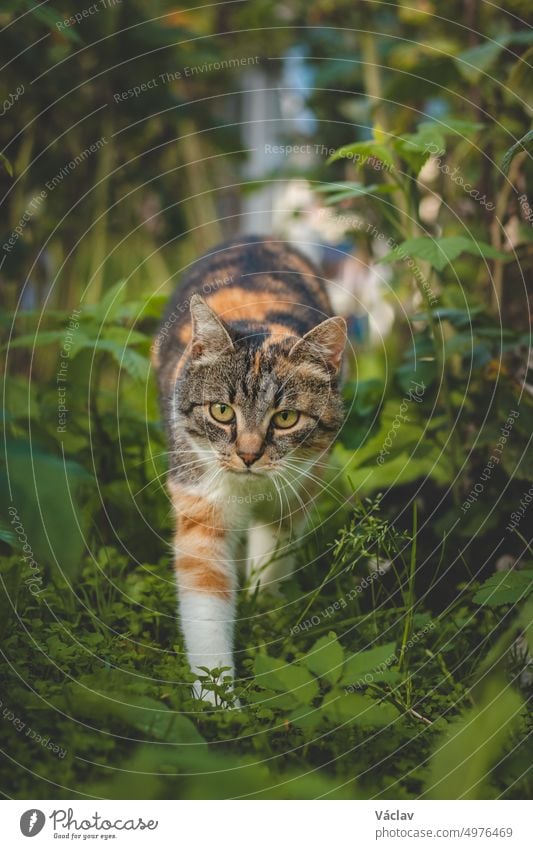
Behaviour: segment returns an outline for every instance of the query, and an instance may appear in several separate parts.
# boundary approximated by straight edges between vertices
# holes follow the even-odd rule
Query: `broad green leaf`
[[[111,355],[121,370],[127,372],[133,379],[146,384],[150,371],[150,362],[147,358],[131,348],[127,348],[120,344],[108,339],[101,339],[95,348],[94,344],[94,340],[90,340],[88,345],[84,346],[94,348],[96,352],[105,351]]]
[[[285,687],[278,673],[286,666],[285,662],[279,659],[273,658],[266,654],[258,653],[254,660],[254,672],[257,684],[265,689],[270,688],[276,690],[283,690]]]
[[[463,76],[472,83],[478,83],[483,75],[488,73],[495,63],[503,49],[512,44],[531,44],[533,37],[533,31],[519,31],[503,33],[493,40],[487,40],[482,44],[471,47],[454,57],[454,61]]]
[[[440,238],[420,237],[409,239],[401,243],[398,248],[385,255],[380,261],[385,263],[407,258],[414,256],[427,262],[438,271],[442,271],[451,261],[464,252],[488,258],[508,260],[510,256],[483,242],[473,240],[463,236],[453,236]]]
[[[323,711],[329,719],[336,723],[352,722],[357,726],[362,728],[383,727],[387,726],[396,720],[400,715],[398,710],[392,705],[386,702],[375,700],[368,695],[356,694],[346,694],[342,691],[333,691],[324,698]]]
[[[7,444],[8,470],[0,472],[0,506],[7,510],[8,496],[7,473],[9,478],[14,504],[19,514],[37,565],[36,575],[43,586],[47,579],[45,563],[71,577],[77,573],[85,550],[84,531],[86,519],[81,508],[81,497],[93,482],[92,477],[77,463],[44,451],[38,445],[29,443],[21,439]]]
[[[291,695],[301,703],[310,703],[318,693],[318,685],[316,680],[305,667],[297,663],[288,663],[259,653],[254,660],[254,670],[257,684],[262,687],[271,689],[277,692],[287,693]]]
[[[355,165],[362,166],[372,157],[381,161],[391,168],[394,166],[394,160],[392,154],[385,145],[369,140],[367,141],[362,141],[343,146],[336,151],[328,160],[328,164],[341,159],[349,159],[353,161]]]
[[[486,686],[483,700],[449,725],[445,736],[435,750],[431,760],[425,796],[434,799],[488,799],[497,791],[490,787],[491,770],[497,765],[516,725],[523,702],[520,696],[507,681],[495,678]]]
[[[87,686],[72,684],[66,687],[66,696],[69,707],[75,715],[86,719],[98,728],[102,728],[102,723],[110,722],[119,727],[122,734],[128,736],[128,729],[137,729],[145,738],[164,741],[170,744],[195,744],[195,751],[206,746],[205,742],[191,721],[184,715],[170,711],[164,704],[148,696],[142,696],[124,689],[118,690],[112,686],[108,693],[99,693]]]
[[[444,132],[447,136],[451,133],[467,137],[471,136],[485,127],[484,123],[477,121],[472,121],[445,116],[442,119],[441,124]]]
[[[305,732],[312,733],[324,721],[325,717],[322,706],[314,707],[307,705],[299,705],[292,713],[287,716],[288,721],[295,726]]]
[[[342,665],[344,656],[344,652],[338,641],[335,633],[332,630],[328,635],[321,638],[312,646],[305,658],[300,661],[317,676],[323,678],[333,684],[339,680],[342,670]]]
[[[370,649],[359,652],[346,660],[344,666],[342,673],[341,683],[346,686],[355,684],[366,675],[371,675],[374,680],[379,680],[379,674],[380,670],[385,671],[397,662],[396,651],[395,652],[396,642],[392,642]]]
[[[101,323],[109,323],[115,320],[116,316],[119,312],[125,299],[127,292],[126,281],[120,280],[108,289],[99,303],[95,306],[88,309],[96,322]]]
[[[4,349],[11,348],[35,348],[51,344],[63,345],[68,329],[60,329],[62,330],[39,331],[14,338],[11,342],[3,346]],[[85,345],[90,344],[91,340],[85,334],[78,330],[73,331],[73,344],[69,351],[70,357],[75,352]]]
[[[168,299],[168,295],[161,294],[151,296],[144,301],[132,301],[121,304],[115,314],[115,320],[129,319],[138,322],[147,318],[155,318],[160,319],[163,313],[164,307]]]
[[[495,573],[487,579],[473,597],[473,601],[479,604],[491,607],[495,607],[505,604],[514,604],[530,595],[533,591],[533,570],[509,570]]]
[[[504,46],[501,41],[487,41],[482,44],[468,49],[456,56],[454,60],[461,74],[468,80],[473,83],[478,82],[483,74],[487,72],[497,59]]]
[[[299,712],[302,710],[301,703],[291,692],[277,692],[272,689],[265,689],[257,692],[252,690],[247,694],[248,700],[254,704],[258,704],[267,709],[287,711],[293,710],[298,707]],[[305,705],[305,711],[309,707]]]
[[[423,122],[418,125],[416,133],[408,134],[402,136],[397,139],[396,144],[400,150],[408,149],[419,152],[428,152],[428,148],[433,146],[440,150],[445,151],[445,140],[443,131],[437,122]]]
[[[125,347],[133,346],[139,344],[150,342],[150,337],[143,333],[132,329],[120,326],[109,325],[102,328],[98,343],[99,345],[101,339],[110,340]]]

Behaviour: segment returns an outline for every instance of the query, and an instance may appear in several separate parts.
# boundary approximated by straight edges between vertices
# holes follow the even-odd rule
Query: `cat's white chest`
[[[275,479],[263,475],[247,474],[238,475],[229,473],[223,477],[218,487],[217,498],[222,506],[225,514],[239,519],[243,522],[252,522],[257,520],[272,521],[280,518],[283,514],[283,494]]]

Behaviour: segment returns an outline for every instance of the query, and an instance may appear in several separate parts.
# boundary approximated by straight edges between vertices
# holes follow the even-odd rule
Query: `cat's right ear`
[[[222,353],[234,350],[234,345],[228,330],[222,321],[200,295],[194,294],[190,301],[190,307],[192,327],[191,356],[195,359],[205,358],[214,359]]]

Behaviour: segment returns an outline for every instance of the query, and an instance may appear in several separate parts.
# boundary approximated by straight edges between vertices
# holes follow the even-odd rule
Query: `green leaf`
[[[504,33],[493,40],[488,40],[481,44],[466,50],[454,57],[454,61],[464,77],[472,83],[478,83],[483,75],[487,73],[495,63],[504,48],[512,44],[531,44],[533,35],[531,31],[518,31]]]
[[[407,258],[414,256],[426,261],[438,271],[442,271],[451,261],[464,252],[488,258],[508,260],[511,256],[495,249],[491,245],[462,236],[453,236],[435,239],[430,237],[416,237],[402,242],[398,247],[381,258],[380,262],[385,263]]]
[[[353,182],[346,182],[344,183],[333,183],[317,187],[316,191],[328,195],[327,200],[327,204],[335,204],[345,200],[376,194],[376,195],[389,193],[394,191],[394,187],[387,184],[373,184],[366,186],[362,184]]]
[[[43,2],[36,2],[36,0],[24,0],[23,5],[32,12],[34,16],[48,27],[54,33],[60,32],[62,36],[73,42],[80,43],[81,39],[79,35],[73,27],[64,27],[60,30],[57,29],[56,24],[62,22],[63,18],[62,14]]]
[[[533,130],[531,130],[523,136],[523,137],[507,150],[502,160],[501,166],[504,176],[508,174],[510,167],[512,161],[517,154],[523,151],[529,151],[533,149]]]
[[[22,580],[22,572],[19,559],[13,561],[7,561],[2,559],[0,562],[0,639],[3,639],[8,633],[8,628],[17,608],[16,600],[19,586]],[[6,540],[10,546],[14,546],[14,543]],[[20,544],[17,537],[16,544],[18,548]]]
[[[0,161],[4,167],[10,177],[13,177],[14,172],[11,164],[7,157],[2,153],[0,153]]]
[[[36,563],[36,575],[41,583],[44,578],[44,564],[49,564],[55,569],[59,569],[72,578],[80,567],[82,555],[85,550],[84,528],[86,519],[81,508],[82,492],[85,496],[87,487],[92,485],[93,478],[77,463],[43,451],[38,445],[21,440],[13,441],[7,444],[8,466],[5,472],[0,473],[0,509],[8,502],[7,473],[13,495],[13,502],[18,512]]]
[[[254,663],[254,671],[256,678],[256,683],[263,688],[268,688],[280,693],[286,693],[294,697],[299,703],[310,703],[318,693],[318,685],[316,680],[305,667],[297,663],[287,663],[264,654],[257,654]]]
[[[107,291],[98,305],[90,308],[90,312],[95,320],[100,323],[109,323],[113,321],[120,310],[126,295],[126,281],[120,280],[112,286]]]
[[[126,327],[111,325],[105,325],[102,331],[97,344],[99,344],[101,339],[110,340],[125,347],[150,342],[150,337],[143,333]]]
[[[481,122],[461,119],[445,116],[442,120],[442,128],[445,135],[449,135],[450,133],[468,137],[483,129],[486,125]]]
[[[65,340],[67,329],[61,330],[39,331],[14,338],[10,342],[3,346],[3,349],[14,348],[35,348],[51,344],[57,344],[62,345]],[[69,351],[71,357],[84,345],[90,344],[91,340],[80,331],[76,330],[73,335],[73,343]]]
[[[336,683],[339,679],[341,674],[344,655],[343,650],[338,641],[335,632],[331,631],[328,635],[321,638],[313,645],[306,656],[301,662],[312,672],[317,676],[325,679],[332,684]]]
[[[341,683],[346,686],[356,684],[360,679],[366,675],[371,675],[373,680],[379,680],[380,671],[385,671],[397,661],[395,649],[395,642],[391,642],[386,644],[367,650],[356,653],[350,658],[346,660],[342,673]]]
[[[115,315],[115,320],[132,319],[136,322],[149,318],[155,318],[160,320],[164,307],[168,300],[168,295],[164,294],[150,296],[148,299],[141,301],[132,301],[121,304]]]
[[[423,121],[417,127],[416,133],[401,136],[394,142],[394,146],[402,157],[406,159],[416,173],[418,173],[431,154],[443,154],[446,150],[446,137],[457,135],[470,137],[485,126],[478,122],[467,121],[446,116],[440,121]]]
[[[185,716],[171,711],[162,703],[148,696],[142,696],[123,688],[110,687],[107,693],[101,693],[94,691],[92,682],[84,680],[82,685],[78,683],[70,685],[66,689],[66,696],[69,707],[77,716],[85,718],[98,728],[109,722],[119,727],[122,734],[127,734],[127,728],[138,730],[148,741],[153,739],[176,745],[183,744],[189,745],[195,744],[201,748],[205,748],[205,742],[191,721]]]
[[[394,166],[394,160],[392,155],[387,147],[372,140],[362,141],[343,146],[336,151],[328,160],[328,164],[341,159],[349,159],[353,160],[355,165],[363,166],[370,157],[378,159],[391,168]]]
[[[432,153],[443,153],[446,147],[444,135],[439,125],[433,122],[423,122],[418,126],[416,134],[408,134],[395,140],[394,147],[415,173],[418,174]]]
[[[445,141],[443,129],[437,122],[421,122],[417,127],[416,133],[411,134],[407,134],[398,138],[397,142],[400,149],[408,148],[421,152],[427,151],[427,147],[435,146],[440,150],[445,151]]]
[[[473,601],[481,605],[495,607],[505,604],[514,604],[533,593],[533,570],[510,570],[495,573],[487,579],[473,597]]]
[[[375,700],[368,695],[356,694],[346,694],[341,691],[334,691],[325,697],[323,705],[323,711],[328,718],[336,723],[352,722],[360,728],[385,727],[396,720],[400,715],[398,710],[392,705],[386,702]]]
[[[292,692],[277,692],[272,689],[265,689],[257,692],[251,691],[246,695],[250,702],[261,705],[264,709],[280,710],[284,712],[294,710],[296,707],[301,713],[302,707],[301,702],[294,696]],[[305,710],[309,709],[309,705],[305,705]]]
[[[150,371],[150,362],[148,358],[135,351],[109,339],[101,339],[96,346],[96,351],[105,351],[111,355],[121,370],[123,370],[127,373],[135,380],[144,384],[148,379]],[[83,347],[95,347],[94,341],[90,340],[89,344]]]
[[[439,320],[446,320],[456,327],[462,327],[472,325],[472,319],[477,315],[483,311],[483,307],[479,306],[473,306],[466,309],[462,309],[447,307],[436,308],[432,312],[433,317]],[[412,321],[429,321],[429,316],[426,311],[412,316]]]
[[[497,791],[489,784],[491,771],[498,763],[506,746],[511,745],[513,731],[516,727],[523,702],[519,694],[511,688],[508,682],[501,679],[493,679],[486,685],[482,701],[448,726],[444,741],[437,746],[431,760],[425,796],[435,799],[490,799]]]
[[[472,83],[477,83],[485,72],[486,73],[496,60],[503,49],[504,44],[500,41],[486,41],[485,43],[468,49],[456,56],[454,60],[463,76]]]

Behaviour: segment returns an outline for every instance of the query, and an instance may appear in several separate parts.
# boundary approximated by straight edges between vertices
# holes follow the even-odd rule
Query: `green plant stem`
[[[108,236],[109,176],[112,170],[114,154],[112,141],[113,125],[112,113],[109,109],[104,114],[102,126],[103,130],[102,135],[107,139],[107,143],[100,149],[95,178],[94,201],[95,208],[94,215],[95,224],[93,228],[91,240],[89,286],[87,294],[87,303],[98,303],[103,290],[105,261],[107,254]]]
[[[490,227],[491,245],[501,252],[503,246],[504,236],[502,221],[508,208],[509,200],[519,173],[522,164],[529,154],[524,150],[513,159],[509,169],[509,173],[503,186],[497,197],[492,220]],[[504,260],[496,259],[493,264],[492,279],[493,284],[491,295],[492,310],[496,314],[500,314],[502,307]]]
[[[412,633],[415,602],[415,585],[417,542],[417,510],[416,501],[413,501],[413,528],[411,552],[409,571],[405,622],[400,653],[398,668],[407,670],[407,644]],[[411,676],[408,675],[405,680],[406,688],[406,703],[409,708],[411,707],[412,692],[412,685]]]

